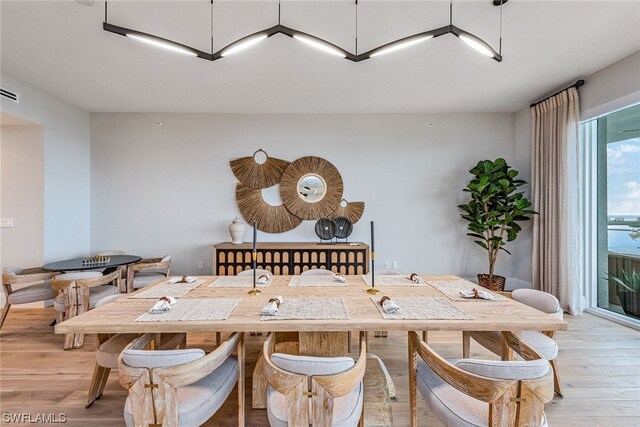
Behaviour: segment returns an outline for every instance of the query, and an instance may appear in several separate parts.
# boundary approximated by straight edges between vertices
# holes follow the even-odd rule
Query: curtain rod
[[[585,85],[585,81],[582,79],[579,80],[575,83],[565,88],[537,102],[530,104],[530,108],[532,108],[540,104],[548,99],[561,93],[564,91],[574,87],[577,89],[584,85]]]

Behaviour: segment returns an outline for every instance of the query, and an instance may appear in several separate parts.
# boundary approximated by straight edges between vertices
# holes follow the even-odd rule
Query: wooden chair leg
[[[501,360],[504,361],[509,361],[513,359],[513,350],[509,347],[504,339],[501,339]]]
[[[351,353],[351,339],[352,335],[351,331],[348,331],[347,334],[347,352],[350,353]]]
[[[93,375],[88,394],[87,402],[85,408],[90,407],[94,402],[94,401],[100,397],[104,391],[110,372],[110,368],[106,368],[101,366],[96,363]]]
[[[469,332],[463,331],[462,336],[463,354],[463,358],[469,358],[470,356],[470,345],[471,337]]]
[[[253,409],[262,409],[266,408],[267,381],[264,375],[264,368],[263,363],[262,352],[260,352],[259,356],[254,369],[252,379],[252,400],[251,404]]]
[[[237,357],[239,370],[238,377],[238,382],[237,386],[238,390],[238,427],[244,427],[245,423],[245,349],[244,334],[240,337],[240,341],[238,345],[238,351]]]
[[[554,360],[549,361],[552,367],[554,376],[554,391],[558,396],[562,398],[563,397],[562,388],[560,380],[558,371],[559,371],[557,363],[557,359],[552,359]]]
[[[8,314],[11,304],[10,304],[7,302],[5,302],[5,305],[3,309],[0,321],[0,328],[1,330],[2,326],[4,323]]]
[[[219,347],[221,343],[221,334],[220,332],[216,332],[216,347]]]
[[[417,369],[417,354],[410,339],[409,338],[408,347],[409,389],[409,398],[410,420],[410,427],[417,427],[417,385],[416,381]]]
[[[425,343],[428,343],[428,331],[422,331],[422,338]]]

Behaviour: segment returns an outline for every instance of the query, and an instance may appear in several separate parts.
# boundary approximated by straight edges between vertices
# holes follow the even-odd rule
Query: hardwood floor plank
[[[0,334],[0,400],[3,413],[66,413],[68,420],[66,426],[116,427],[124,425],[122,414],[126,394],[119,384],[116,370],[110,376],[104,395],[88,409],[84,408],[95,359],[96,341],[94,335],[87,335],[84,348],[65,352],[62,348],[63,337],[55,334],[49,324],[54,314],[52,309],[18,309],[12,310]],[[565,395],[564,399],[556,398],[546,406],[549,425],[567,427],[582,426],[623,427],[640,425],[640,332],[591,315],[578,317],[567,316],[570,330],[557,333],[560,350],[558,359]],[[388,338],[370,338],[369,349],[383,359],[395,382],[397,397],[392,403],[395,426],[409,426],[406,334],[390,332]],[[264,336],[247,336],[246,359],[246,426],[268,426],[266,410],[251,410],[250,400],[252,371]],[[454,332],[432,332],[429,337],[434,348],[445,357],[460,358],[462,353],[461,334]],[[221,409],[205,426],[228,427],[237,426],[235,390]],[[210,352],[215,346],[215,333],[199,333],[188,336],[189,347],[200,347]],[[420,397],[418,403],[419,426],[443,426]],[[472,341],[471,350],[472,357],[496,359],[496,357]]]

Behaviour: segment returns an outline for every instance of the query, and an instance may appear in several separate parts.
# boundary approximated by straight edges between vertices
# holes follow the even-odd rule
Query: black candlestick
[[[375,289],[375,250],[374,227],[374,223],[375,222],[371,221],[371,246],[370,250],[371,256],[371,280],[372,288],[367,289],[367,293],[375,295],[379,294],[381,292],[377,289]]]
[[[257,295],[261,293],[261,291],[257,289],[257,230],[257,223],[255,220],[253,223],[253,243],[252,256],[253,278],[253,287],[248,293],[251,295]]]

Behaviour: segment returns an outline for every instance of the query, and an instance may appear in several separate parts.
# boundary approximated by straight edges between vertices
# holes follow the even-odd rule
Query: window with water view
[[[598,151],[598,306],[636,319],[640,321],[640,104],[597,119]]]

